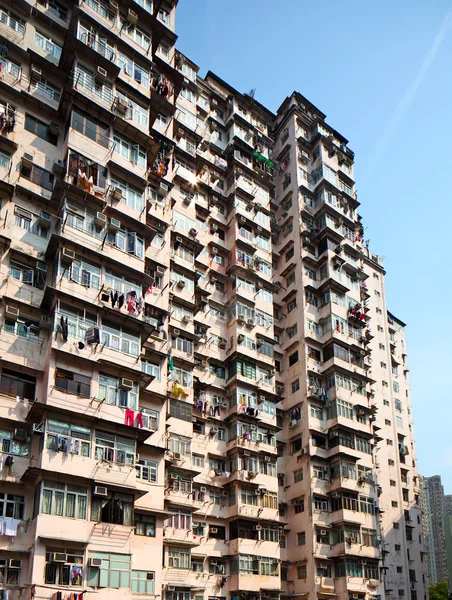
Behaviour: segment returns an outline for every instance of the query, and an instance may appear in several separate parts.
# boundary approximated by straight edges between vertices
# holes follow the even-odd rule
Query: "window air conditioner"
[[[191,228],[189,231],[189,235],[193,237],[196,237],[197,235],[197,230],[195,228]]]
[[[218,528],[214,527],[210,527],[209,529],[209,533],[218,533]]]
[[[218,253],[218,248],[216,247],[212,247],[211,252],[212,255],[217,255]]]
[[[121,223],[118,219],[112,218],[111,217],[109,225],[109,229],[115,231],[119,231],[121,228]]]
[[[112,199],[116,201],[120,201],[122,198],[122,191],[120,188],[116,187],[112,189]]]
[[[22,561],[17,559],[10,559],[9,562],[9,568],[18,569],[20,569],[22,565]]]
[[[15,429],[14,431],[13,438],[14,440],[19,441],[25,441],[28,435],[28,434],[26,429]]]
[[[5,315],[9,318],[17,319],[19,317],[20,313],[19,309],[11,306],[7,305],[5,309]]]
[[[139,16],[138,15],[136,12],[130,9],[129,8],[127,15],[127,22],[131,24],[137,24]]]
[[[50,227],[51,223],[51,215],[45,211],[41,211],[39,217],[38,216],[38,221],[41,227],[47,229]]]
[[[160,275],[164,275],[166,271],[165,267],[157,266],[156,269],[156,273]]]
[[[211,197],[210,201],[211,205],[215,206],[218,202],[218,197],[214,195],[214,196]]]
[[[216,224],[212,223],[210,227],[212,233],[216,233],[218,230],[218,226]]]
[[[173,333],[172,335],[173,339],[174,337],[178,337],[180,334],[181,333],[179,329],[173,329]]]
[[[200,492],[202,493],[206,493],[207,492],[207,488],[205,486],[201,486],[200,488]],[[203,523],[201,523],[201,526],[203,526]]]
[[[319,532],[320,536],[326,536],[327,534],[327,530],[323,529],[322,528]]]
[[[75,251],[65,248],[63,248],[62,253],[62,257],[65,261],[72,262],[75,258]]]
[[[264,460],[265,462],[269,462],[271,461],[271,457],[269,456],[264,456]]]
[[[260,531],[262,530],[262,526],[260,525],[255,525],[254,528],[255,531]]]
[[[100,568],[102,565],[102,559],[98,558],[89,558],[88,562],[88,566],[92,568]]]
[[[94,220],[95,225],[102,227],[107,223],[107,216],[100,212],[97,212],[95,217]]]
[[[34,158],[32,154],[28,153],[24,153],[22,158],[21,161],[22,167],[26,168],[27,169],[32,169],[33,165],[33,162]]]
[[[134,386],[134,384],[133,380],[128,379],[124,378],[121,378],[119,387],[122,389],[125,389],[132,390]]]
[[[98,65],[97,70],[95,77],[96,80],[102,82],[107,78],[107,71],[103,68],[99,66]]]
[[[176,287],[180,289],[186,288],[185,287],[185,281],[183,280],[179,280],[178,282],[177,280]]]
[[[44,329],[50,328],[52,324],[52,322],[49,316],[45,315],[41,315],[40,320],[40,327]]]
[[[63,176],[65,173],[65,165],[64,161],[60,159],[56,159],[53,164],[52,170],[54,174],[58,175],[59,176]]]
[[[129,106],[126,100],[122,98],[117,96],[116,99],[115,107],[117,112],[123,115],[128,111]]]
[[[68,559],[68,555],[64,553],[56,552],[55,552],[51,554],[51,561],[49,562],[58,563],[66,563]]]
[[[108,491],[107,487],[101,486],[95,486],[93,490],[93,494],[94,496],[103,497],[107,497],[108,495]]]

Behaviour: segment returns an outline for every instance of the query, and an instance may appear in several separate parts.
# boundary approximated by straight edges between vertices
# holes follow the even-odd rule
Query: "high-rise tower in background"
[[[444,495],[444,489],[439,475],[430,477],[421,477],[423,510],[423,520],[425,547],[427,556],[429,585],[433,585],[439,582],[449,582],[449,563],[452,559],[452,539],[451,535],[452,497]]]
[[[383,263],[364,243],[353,176],[354,155],[343,136],[326,123],[324,114],[297,92],[286,98],[275,115],[249,94],[242,94],[212,73],[201,79],[196,65],[175,49],[175,2],[81,0],[64,4],[53,0],[1,2],[0,15],[1,335],[0,390],[0,584],[10,600],[52,598],[162,597],[166,600],[277,600],[291,597],[329,600],[425,599],[425,571],[418,481],[403,323],[386,310]]]

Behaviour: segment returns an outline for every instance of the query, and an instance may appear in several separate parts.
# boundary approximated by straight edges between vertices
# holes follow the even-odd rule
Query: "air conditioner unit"
[[[189,235],[193,237],[196,237],[197,235],[197,230],[195,228],[191,228],[189,231]]]
[[[258,399],[258,402],[261,403],[265,401],[266,399],[265,395],[260,395]]]
[[[13,439],[19,441],[25,441],[28,435],[28,433],[26,429],[15,429],[13,435]]]
[[[123,115],[126,113],[129,107],[128,102],[124,99],[120,97],[116,97],[115,108],[117,112]]]
[[[173,452],[173,454],[172,454],[174,459],[179,460],[181,458],[181,454],[178,452]]]
[[[218,533],[218,528],[216,527],[210,527],[209,529],[209,533]]]
[[[41,315],[40,320],[40,327],[44,329],[47,329],[51,327],[52,323],[52,321],[49,316],[45,315]]]
[[[133,380],[128,379],[124,378],[121,378],[119,385],[120,388],[129,390],[133,389],[134,385],[134,384]]]
[[[9,568],[18,569],[18,568],[20,569],[22,565],[22,561],[17,559],[10,559],[9,562]]]
[[[53,164],[52,170],[54,174],[58,175],[59,176],[63,176],[65,173],[65,165],[64,161],[60,159],[56,159]]]
[[[211,427],[210,430],[210,432],[214,433],[218,433],[219,429],[218,427]]]
[[[271,461],[271,457],[269,456],[264,456],[264,460],[265,462],[269,462]]]
[[[218,202],[218,197],[214,195],[214,196],[211,197],[210,201],[211,205],[215,206]]]
[[[102,227],[107,223],[107,216],[100,212],[97,212],[95,217],[94,220],[95,225]]]
[[[75,251],[65,248],[63,248],[62,253],[62,258],[66,261],[71,262],[75,259],[76,255],[75,256]]]
[[[119,8],[118,2],[115,0],[109,0],[109,5],[112,10],[117,11]]]
[[[328,530],[322,529],[319,532],[320,536],[326,536],[328,532],[326,531]]]
[[[95,75],[95,80],[99,82],[103,82],[106,80],[107,76],[107,71],[103,68],[99,66],[97,67],[97,71]]]
[[[38,216],[38,221],[41,227],[47,229],[50,227],[51,223],[51,215],[45,211],[41,211],[39,217]]]
[[[108,225],[109,229],[115,231],[119,231],[121,228],[121,223],[118,219],[112,218],[111,217],[110,222]]]
[[[212,255],[217,255],[218,253],[218,248],[216,247],[212,247],[211,252]]]
[[[139,16],[136,12],[130,9],[129,8],[127,15],[127,22],[131,24],[137,24]]]
[[[116,201],[120,201],[122,198],[123,197],[121,188],[116,187],[114,188],[113,189],[111,195],[112,199]]]
[[[179,336],[181,332],[179,331],[181,330],[174,328],[176,329],[173,329],[172,337],[174,338]]]
[[[185,315],[182,317],[182,321],[185,323],[187,323],[191,322],[192,319],[190,315]]]
[[[206,493],[207,492],[207,488],[205,486],[201,486],[200,488],[200,492],[202,493]],[[201,523],[201,527],[203,524],[204,523]]]
[[[218,346],[222,349],[226,349],[227,344],[226,340],[223,340],[219,342]]]
[[[319,564],[319,568],[322,569],[328,569],[328,566],[330,565],[326,564]]]
[[[167,591],[175,591],[176,587],[172,585],[167,585],[166,588]]]
[[[55,552],[51,554],[51,561],[49,562],[58,563],[66,563],[68,560],[68,555],[64,553],[56,552]]]
[[[32,154],[28,153],[24,153],[21,160],[22,167],[26,168],[27,169],[32,169],[33,165],[34,158]]]
[[[330,433],[330,437],[339,437],[339,433],[338,431],[334,431]]]
[[[5,316],[8,316],[6,317],[16,319],[19,317],[20,313],[19,309],[18,308],[7,305],[5,309]]]
[[[217,100],[213,98],[211,100],[211,105],[213,106],[217,106],[218,104]]]
[[[107,487],[101,486],[95,486],[93,490],[93,495],[96,496],[103,497],[107,497],[108,495],[108,491]]]
[[[212,233],[216,233],[218,230],[218,226],[214,223],[212,223],[210,227]]]
[[[254,528],[255,531],[260,531],[262,530],[262,526],[260,525],[255,525]]]
[[[250,325],[254,326],[254,319],[250,318],[248,319],[247,320],[247,324]]]
[[[30,76],[32,81],[41,81],[42,75],[42,69],[33,64],[31,65]]]
[[[102,565],[102,559],[98,558],[89,558],[88,562],[88,566],[92,568],[100,568]]]
[[[156,269],[156,273],[160,275],[164,275],[166,271],[165,267],[157,266]]]
[[[171,480],[175,480],[179,479],[179,475],[176,473],[169,473],[169,479]]]
[[[244,216],[240,216],[240,222],[245,223],[246,223],[246,218]]]

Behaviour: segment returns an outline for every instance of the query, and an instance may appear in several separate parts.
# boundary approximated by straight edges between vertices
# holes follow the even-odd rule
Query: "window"
[[[124,525],[133,525],[133,506],[134,496],[130,494],[115,492],[108,490],[108,497],[97,497],[93,495],[91,509],[91,521]]]
[[[83,581],[83,569],[84,557],[83,550],[77,549],[72,549],[57,547],[47,547],[45,556],[46,560],[45,567],[45,584],[64,586],[81,586]],[[66,555],[66,562],[53,562],[53,557],[54,553],[60,553]]]
[[[291,385],[291,389],[292,393],[294,393],[300,389],[300,383],[298,378],[297,380],[293,381]]]
[[[305,545],[306,543],[306,532],[298,532],[297,535],[297,545]]]
[[[96,460],[101,460],[112,463],[135,466],[136,452],[135,440],[108,432],[100,430],[96,430],[95,435],[95,456]]]
[[[31,80],[31,87],[38,91],[43,95],[48,97],[51,100],[55,102],[59,102],[61,95],[61,90],[57,87],[51,83],[45,78],[41,77],[42,78],[38,81]]]
[[[297,334],[297,324],[294,325],[286,328],[286,332],[288,336],[289,340]]]
[[[2,368],[0,380],[0,391],[4,394],[11,396],[34,401],[35,397],[36,379],[35,377],[28,376],[17,372],[5,369]]]
[[[39,48],[54,58],[58,61],[60,60],[62,49],[61,45],[56,42],[51,38],[47,35],[41,32],[36,29],[34,35],[34,44]]]
[[[122,197],[121,202],[134,209],[141,212],[143,208],[144,204],[144,193],[138,189],[129,184],[129,183],[119,179],[112,178],[111,179],[111,184],[112,188],[119,188],[122,193]]]
[[[113,137],[114,143],[114,152],[132,164],[138,166],[142,169],[146,169],[146,152],[138,144],[134,144],[131,140],[128,140],[115,133]]]
[[[5,453],[17,456],[28,456],[30,449],[30,441],[19,441],[14,439],[14,432],[0,429],[0,451]]]
[[[395,508],[396,507],[398,507],[398,502],[396,501],[391,501],[391,506]]]
[[[82,519],[86,519],[88,492],[87,487],[46,480],[44,480],[41,485],[40,513],[45,514],[64,517]]]
[[[109,128],[105,125],[95,119],[76,109],[73,109],[71,116],[71,126],[78,132],[106,148],[110,148]]]
[[[132,570],[131,577],[131,587],[132,593],[136,593],[145,594],[149,595],[154,593],[154,572],[140,571],[136,570]]]
[[[294,248],[292,247],[285,255],[286,262],[288,262],[294,255]]]
[[[149,70],[144,68],[126,55],[119,51],[118,52],[116,62],[118,67],[127,75],[133,78],[137,84],[142,85],[148,88],[150,87],[150,75]]]
[[[45,283],[45,279],[39,277],[39,275],[33,267],[23,265],[15,262],[10,262],[10,274],[12,278],[22,283],[30,285],[38,288],[43,290]]]
[[[294,365],[298,362],[299,358],[298,357],[298,351],[295,352],[289,356],[289,367],[290,367]]]
[[[192,408],[190,404],[173,399],[170,399],[169,412],[171,416],[188,422],[192,422]]]
[[[174,568],[179,568],[190,569],[190,552],[189,548],[170,546],[167,551],[167,566]]]
[[[79,396],[89,398],[90,394],[91,378],[87,376],[77,374],[57,368],[55,378],[55,387],[59,390]]]
[[[39,341],[40,329],[39,322],[28,320],[21,316],[18,320],[5,318],[4,325],[4,331],[8,332],[23,338],[34,341]]]
[[[294,471],[293,475],[294,479],[294,483],[298,483],[298,482],[303,480],[303,470],[302,468],[295,471]]]
[[[0,492],[0,518],[11,518],[19,520],[22,520],[24,516],[25,498],[24,496],[11,494]]]
[[[297,567],[297,575],[298,579],[307,579],[307,565],[301,565]]]
[[[84,426],[67,423],[63,421],[52,419],[48,419],[46,425],[46,448],[56,452],[61,452],[86,457],[90,457],[91,441],[91,432],[90,428]]]
[[[114,588],[131,588],[131,555],[99,552],[89,552],[89,559],[101,559],[101,567],[97,568],[89,567],[88,572],[88,577],[87,582],[89,586],[105,588],[109,587]]]
[[[152,483],[157,483],[157,462],[149,460],[144,459],[140,459],[136,465],[137,478]]]
[[[287,312],[289,313],[293,311],[296,307],[297,306],[297,302],[296,298],[293,298],[292,300],[287,303]]]
[[[106,404],[113,405],[133,410],[136,410],[138,406],[138,385],[134,382],[131,389],[125,389],[120,387],[120,380],[109,376],[99,374],[99,395],[98,399],[101,401],[105,401]]]
[[[41,226],[38,220],[38,216],[29,211],[22,208],[16,205],[14,210],[15,218],[15,225],[25,230],[30,233],[39,236],[37,237],[48,238],[48,229]],[[50,214],[43,211],[40,213],[47,217],[50,221]]]
[[[58,143],[58,134],[52,131],[50,127],[45,123],[27,113],[26,112],[25,119],[25,129],[30,132],[34,134],[38,137],[56,146]]]
[[[13,563],[8,559],[0,559],[0,582],[1,586],[14,585],[18,586],[19,582],[20,568],[14,567]]]

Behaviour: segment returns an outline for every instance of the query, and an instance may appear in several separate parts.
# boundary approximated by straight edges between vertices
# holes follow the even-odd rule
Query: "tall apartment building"
[[[433,585],[439,582],[449,581],[448,561],[446,543],[446,528],[447,514],[452,514],[452,508],[450,500],[445,500],[451,496],[445,496],[443,487],[440,476],[436,475],[431,477],[421,477],[422,488],[423,513],[423,519],[425,546],[427,556],[429,585]]]
[[[0,584],[9,600],[48,598],[161,597],[167,600],[276,600],[286,597],[332,600],[422,599],[425,595],[418,481],[407,371],[404,324],[387,312],[382,261],[365,245],[353,178],[353,156],[346,139],[326,123],[324,114],[296,92],[285,100],[276,114],[211,73],[199,78],[197,65],[175,50],[175,0],[80,0],[63,4],[53,0],[1,2],[0,35],[1,304],[0,423]]]

